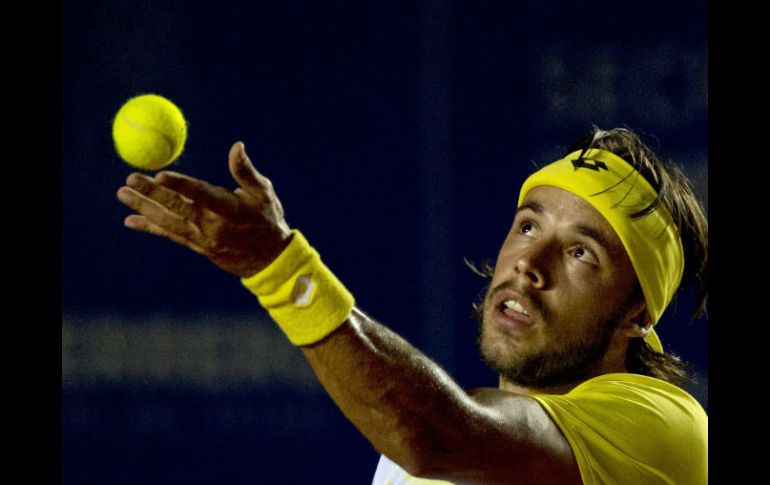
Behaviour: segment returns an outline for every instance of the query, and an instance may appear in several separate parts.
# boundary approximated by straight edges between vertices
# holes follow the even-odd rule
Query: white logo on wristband
[[[293,304],[298,305],[305,305],[309,303],[311,296],[316,285],[311,279],[311,274],[307,274],[298,277],[296,281],[290,297]]]

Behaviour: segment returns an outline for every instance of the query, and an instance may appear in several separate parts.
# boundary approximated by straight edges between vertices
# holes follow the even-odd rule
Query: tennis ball
[[[144,94],[129,99],[118,111],[113,121],[112,134],[116,150],[121,158],[130,165],[140,169],[158,170],[170,164],[179,157],[183,150],[187,135],[186,121],[180,109],[168,99],[154,94]]]

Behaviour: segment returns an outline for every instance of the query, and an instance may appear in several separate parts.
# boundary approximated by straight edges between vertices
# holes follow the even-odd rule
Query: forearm
[[[181,174],[161,171],[155,178],[133,173],[118,191],[119,200],[138,212],[125,218],[126,227],[168,238],[204,256],[228,272],[238,275],[296,346],[301,346],[319,378],[342,411],[376,447],[414,475],[449,479],[456,483],[551,485],[562,482],[579,483],[576,463],[566,440],[541,407],[531,398],[491,389],[469,397],[446,373],[408,343],[355,308],[353,297],[321,262],[318,255],[297,231],[292,238],[271,182],[254,168],[239,141],[229,151],[229,170],[240,186],[233,192]]]
[[[564,454],[557,456],[547,450],[554,438],[559,439],[558,432],[547,434],[536,432],[548,428],[550,420],[536,402],[528,398],[498,390],[480,401],[468,395],[438,366],[403,339],[356,308],[353,296],[323,263],[301,234],[297,230],[287,248],[261,272],[243,280],[244,285],[255,294],[292,343],[302,348],[322,384],[345,415],[375,447],[413,475],[445,479],[463,483],[510,484],[513,476],[522,479],[517,483],[556,483],[552,481],[533,480],[534,476],[520,473],[521,468],[539,463],[552,470],[555,460],[563,462]]]
[[[463,445],[464,424],[475,421],[467,418],[481,411],[461,388],[437,365],[399,336],[354,307],[349,318],[341,327],[319,342],[302,348],[322,384],[345,415],[369,440],[377,449],[409,470],[420,471],[435,451],[455,449]]]

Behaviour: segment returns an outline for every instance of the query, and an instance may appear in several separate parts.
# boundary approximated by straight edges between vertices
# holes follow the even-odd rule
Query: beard
[[[532,354],[513,354],[487,342],[484,326],[484,311],[486,305],[479,305],[474,312],[477,320],[477,347],[481,358],[485,364],[509,382],[528,387],[541,388],[554,387],[586,380],[601,361],[608,350],[613,333],[631,302],[627,301],[615,312],[601,322],[597,330],[587,338],[554,348],[546,348]]]

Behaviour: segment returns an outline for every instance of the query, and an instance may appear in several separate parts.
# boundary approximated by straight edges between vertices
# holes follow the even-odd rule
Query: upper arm
[[[562,432],[538,402],[529,397],[489,388],[477,390],[471,393],[472,411],[466,422],[458,423],[454,433],[443,443],[436,443],[426,455],[416,473],[421,476],[449,480],[459,484],[519,484],[534,485],[583,484],[571,447]]]

